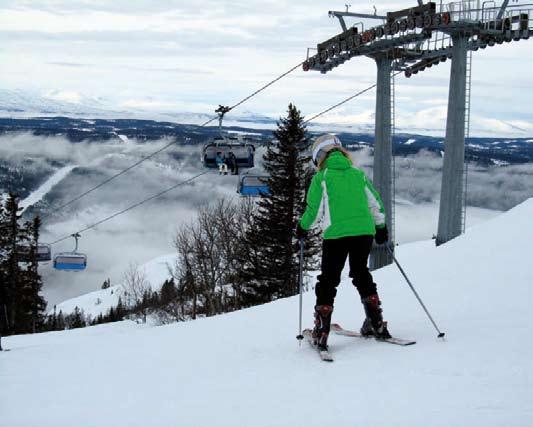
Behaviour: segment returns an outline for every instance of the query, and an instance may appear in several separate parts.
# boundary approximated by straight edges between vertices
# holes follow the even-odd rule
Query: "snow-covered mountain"
[[[108,288],[95,291],[73,298],[67,300],[50,309],[49,314],[53,314],[54,310],[58,313],[69,314],[74,312],[76,308],[83,311],[83,313],[93,319],[101,314],[106,315],[110,309],[116,307],[120,298],[124,299],[124,294],[128,287],[123,284],[119,284]],[[155,291],[159,291],[164,282],[172,277],[171,271],[174,267],[176,262],[177,254],[173,253],[156,258],[136,268],[138,273],[144,277],[148,286]]]
[[[103,100],[82,96],[78,94],[71,94],[62,92],[54,91],[42,94],[31,91],[15,89],[14,90],[0,89],[0,117],[25,117],[55,115],[61,115],[78,117],[81,116],[92,116],[101,117],[118,112],[112,110],[108,104]]]
[[[62,116],[77,119],[83,118],[114,119],[132,119],[166,121],[179,124],[200,125],[216,117],[214,110],[217,106],[213,104],[213,111],[185,111],[168,107],[151,107],[150,105],[122,103],[102,98],[88,96],[77,92],[61,91],[50,91],[43,93],[20,89],[0,89],[0,118],[25,118]],[[362,122],[356,122],[348,116],[323,116],[307,124],[310,131],[320,132],[374,133],[374,114],[372,113]],[[471,134],[480,137],[506,136],[529,137],[532,130],[524,123],[519,127],[505,120],[491,119],[491,125],[487,127],[486,120],[476,120],[481,118],[473,118]],[[224,125],[244,127],[252,129],[274,129],[280,116],[273,114],[269,115],[247,110],[236,109],[225,117]],[[442,136],[445,132],[444,123],[426,122],[413,123],[404,116],[406,125],[402,125],[402,120],[397,120],[395,133],[412,133],[430,136]],[[314,116],[317,112],[302,110],[303,114],[308,117]],[[211,123],[213,127],[218,124],[216,120]]]
[[[42,94],[33,91],[16,89],[12,90],[0,89],[0,117],[22,118],[62,116],[76,118],[125,119],[147,119],[165,121],[170,121],[174,123],[193,124],[200,125],[216,116],[214,112],[212,114],[193,112],[167,111],[163,109],[149,109],[138,107],[120,107],[105,99],[88,97],[77,93],[54,91]],[[226,124],[230,126],[246,125],[250,127],[273,128],[276,124],[276,118],[269,117],[248,111],[244,111],[232,116]]]
[[[22,209],[21,213],[24,213],[25,210],[41,201],[54,187],[67,177],[69,173],[77,167],[76,165],[71,165],[60,168],[54,173],[39,187],[34,191],[27,197],[20,202],[20,206]]]
[[[63,332],[7,337],[2,341],[11,352],[0,353],[0,408],[5,426],[71,426],[73,422],[88,426],[255,426],[431,426],[529,426],[533,410],[532,345],[527,338],[531,332],[529,311],[533,294],[529,244],[533,237],[533,198],[510,211],[473,228],[464,235],[437,248],[431,240],[400,246],[396,255],[441,328],[447,333],[445,341],[440,341],[394,264],[373,273],[383,300],[384,314],[394,335],[418,340],[415,346],[401,348],[378,342],[331,336],[330,345],[336,361],[325,365],[305,342],[300,347],[295,339],[298,323],[298,297],[290,298],[235,313],[159,327],[148,327],[125,322]],[[344,274],[335,305],[334,320],[350,328],[358,328],[364,314],[349,278]],[[303,295],[305,325],[310,325],[314,294],[311,290]]]

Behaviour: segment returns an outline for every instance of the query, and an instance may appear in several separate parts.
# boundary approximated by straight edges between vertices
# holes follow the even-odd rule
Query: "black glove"
[[[378,228],[376,228],[375,239],[376,243],[381,245],[382,244],[386,243],[389,239],[389,237],[388,230],[386,225],[383,226]]]
[[[308,231],[303,229],[300,225],[299,222],[298,224],[295,231],[296,238],[299,240],[303,240],[307,238],[308,232]]]

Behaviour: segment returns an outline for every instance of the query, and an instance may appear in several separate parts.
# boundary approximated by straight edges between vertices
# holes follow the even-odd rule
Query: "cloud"
[[[46,138],[29,134],[11,134],[0,137],[0,158],[14,165],[19,165],[31,158],[39,167],[33,172],[43,180],[64,164],[79,166],[49,193],[43,204],[34,208],[33,213],[40,211],[43,217],[42,241],[54,241],[93,224],[165,189],[191,178],[204,170],[200,164],[200,147],[177,144],[79,201],[61,210],[58,207],[169,142],[164,140],[147,143],[134,140],[72,143],[60,137]],[[174,251],[172,240],[177,227],[194,219],[197,207],[223,196],[236,198],[237,178],[233,176],[222,177],[213,172],[124,214],[82,234],[80,251],[88,254],[89,266],[86,272],[71,275],[53,270],[50,265],[41,268],[45,283],[44,292],[48,300],[53,303],[97,289],[108,276],[113,283],[118,283],[130,261],[144,263],[155,257]],[[396,185],[399,202],[398,225],[398,234],[401,242],[430,237],[435,230],[441,181],[442,159],[433,153],[422,152],[417,155],[396,160]],[[471,167],[469,177],[469,202],[475,206],[501,210],[507,209],[533,195],[533,167],[528,165],[493,168]],[[372,150],[369,148],[352,153],[356,164],[372,176]],[[70,238],[54,247],[54,252],[72,250],[74,241]],[[261,168],[264,147],[260,147],[256,153],[257,169]],[[410,220],[413,216],[418,218],[416,224]],[[480,219],[486,215],[476,211]]]
[[[469,206],[502,211],[508,210],[527,199],[533,197],[533,188],[531,184],[533,180],[533,163],[519,165],[497,166],[486,167],[470,164],[468,170],[468,190],[467,197]],[[422,149],[418,154],[396,158],[396,178],[395,183],[397,198],[414,204],[439,203],[442,178],[442,167],[443,161],[442,156]],[[371,178],[372,174],[373,157],[369,148],[352,153],[355,164],[363,168]]]
[[[28,158],[39,159],[42,164],[52,161],[79,166],[48,194],[44,205],[34,207],[33,213],[40,211],[43,218],[42,242],[54,241],[93,224],[150,196],[190,178],[203,170],[199,164],[200,148],[177,145],[117,179],[81,200],[59,211],[55,209],[110,176],[122,170],[141,158],[168,143],[168,140],[146,143],[130,140],[126,143],[115,141],[100,143],[71,143],[62,138],[44,138],[26,134],[0,136],[0,154],[5,161],[17,164]],[[216,174],[209,174],[198,179],[192,184],[179,187],[165,195],[83,234],[80,243],[80,251],[88,253],[90,267],[83,274],[71,275],[55,271],[49,266],[44,266],[42,270],[45,281],[45,294],[50,301],[54,302],[98,288],[108,276],[115,283],[121,278],[126,265],[131,261],[145,262],[156,256],[173,251],[172,243],[173,235],[179,225],[192,220],[197,207],[223,195],[236,197],[237,177],[220,177]],[[54,246],[54,252],[73,250],[72,238]],[[39,172],[49,175],[53,172],[48,168]]]
[[[58,101],[76,103],[80,103],[83,97],[83,95],[78,92],[74,91],[69,91],[53,90],[55,91],[50,91],[45,94],[44,97]]]
[[[137,70],[147,72],[156,72],[176,74],[206,75],[211,75],[215,72],[211,70],[203,70],[198,68],[172,67],[153,67],[147,66],[143,67],[129,66],[125,68],[133,70]]]
[[[147,115],[158,109],[179,108],[181,112],[211,112],[219,104],[233,104],[305,58],[307,48],[340,32],[338,21],[327,16],[331,3],[324,0],[314,2],[270,0],[204,1],[200,9],[195,3],[173,0],[162,2],[85,0],[5,0],[0,7],[0,38],[4,41],[0,53],[2,85],[10,89],[29,86],[40,92],[56,91],[106,99],[112,111],[120,107],[138,109],[147,104]],[[530,129],[526,124],[533,121],[533,114],[529,108],[527,92],[532,89],[529,72],[533,49],[531,44],[520,42],[475,52],[473,66],[472,131],[490,133],[492,128],[506,134],[522,135]],[[376,68],[371,58],[353,58],[327,75],[299,70],[249,101],[246,108],[260,114],[280,115],[292,101],[307,115],[324,109],[375,82]],[[442,134],[444,129],[442,113],[426,109],[447,104],[450,61],[407,79],[396,77],[397,125],[404,130],[419,123]],[[342,123],[348,123],[375,107],[375,91],[349,103],[337,116]],[[380,12],[407,7],[405,1],[379,3]],[[372,12],[373,2],[364,1],[350,10]],[[493,126],[486,120],[499,120]],[[326,125],[333,121],[324,116]]]
[[[75,68],[79,68],[88,67],[92,66],[90,64],[86,64],[69,62],[48,62],[48,64],[53,65],[64,67]]]

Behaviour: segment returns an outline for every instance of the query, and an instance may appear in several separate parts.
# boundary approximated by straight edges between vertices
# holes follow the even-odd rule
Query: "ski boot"
[[[383,320],[381,305],[378,294],[375,294],[362,299],[362,301],[366,315],[366,317],[360,331],[362,335],[368,337],[373,336],[377,339],[385,339],[392,338],[387,328],[387,322]]]
[[[328,349],[327,342],[330,330],[331,321],[333,306],[327,305],[315,305],[314,322],[315,325],[312,334],[313,340],[315,345],[317,345],[318,349],[322,351],[327,351]]]

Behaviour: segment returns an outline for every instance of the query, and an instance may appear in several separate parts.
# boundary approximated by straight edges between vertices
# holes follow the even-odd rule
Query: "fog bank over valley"
[[[44,137],[24,133],[0,135],[0,192],[16,191],[23,200],[41,201],[27,208],[24,214],[28,218],[37,213],[41,215],[43,222],[41,242],[51,242],[69,235],[204,171],[200,158],[201,146],[176,144],[78,201],[60,209],[64,204],[172,141],[168,138],[147,142],[131,139],[73,143],[62,137]],[[224,196],[239,201],[236,176],[219,176],[216,171],[211,171],[197,179],[143,205],[82,234],[79,251],[88,254],[88,269],[82,273],[72,274],[55,271],[50,264],[41,267],[44,284],[43,291],[50,307],[57,302],[98,289],[108,277],[113,285],[120,283],[124,272],[132,262],[142,264],[157,256],[174,252],[173,240],[176,229],[182,224],[193,220],[198,207]],[[396,158],[396,240],[399,244],[430,238],[436,233],[441,180],[442,158],[438,153],[422,150],[415,154]],[[533,196],[533,163],[491,167],[469,164],[467,227],[482,222]],[[364,147],[351,153],[355,163],[372,176],[372,148]],[[53,252],[68,251],[74,249],[74,238],[53,246]],[[257,147],[255,171],[260,171],[264,147]],[[55,185],[45,186],[48,180],[63,170],[65,174]],[[40,195],[39,188],[46,190]]]

